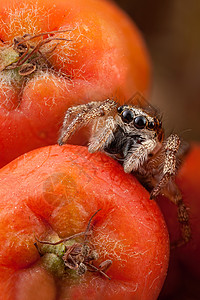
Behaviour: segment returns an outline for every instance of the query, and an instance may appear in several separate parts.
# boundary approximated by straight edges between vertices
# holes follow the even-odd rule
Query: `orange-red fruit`
[[[155,202],[149,199],[149,194],[132,175],[125,174],[122,167],[115,161],[101,153],[91,155],[86,148],[78,146],[67,146],[51,146],[33,151],[20,157],[0,170],[0,228],[1,236],[0,253],[1,275],[0,286],[2,299],[37,299],[38,295],[43,295],[44,299],[60,299],[131,299],[157,299],[167,272],[169,248],[168,235],[162,215]],[[80,279],[73,280],[68,274],[66,278],[60,279],[56,278],[43,267],[38,252],[34,246],[35,236],[47,239],[50,231],[55,232],[61,237],[66,237],[85,230],[89,219],[98,209],[102,209],[95,215],[92,241],[100,257],[96,263],[97,265],[107,259],[111,259],[113,263],[107,272],[111,280],[101,276],[97,273],[86,272]]]
[[[83,0],[39,0],[35,3],[31,0],[20,1],[16,0],[2,0],[0,8],[0,17],[1,21],[0,32],[0,120],[1,127],[0,134],[0,167],[22,154],[38,147],[56,143],[65,112],[69,106],[75,105],[92,101],[101,101],[109,97],[117,97],[122,102],[127,100],[137,91],[141,91],[144,95],[148,93],[150,78],[150,67],[149,58],[142,37],[133,23],[122,11],[109,1]],[[13,39],[28,34],[34,36],[38,34],[58,30],[68,30],[67,32],[51,35],[51,37],[68,39],[70,41],[54,41],[45,45],[41,49],[43,56],[47,57],[52,68],[41,72],[41,65],[37,62],[36,72],[24,77],[18,75],[18,70],[3,70],[4,67],[14,62],[12,49],[3,47],[7,45],[12,46]],[[35,45],[42,40],[38,38],[31,41]]]

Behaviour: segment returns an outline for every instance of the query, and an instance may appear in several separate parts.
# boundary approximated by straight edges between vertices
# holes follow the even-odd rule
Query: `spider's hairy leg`
[[[148,154],[152,152],[154,149],[156,145],[156,141],[154,140],[148,140],[143,142],[142,142],[139,144],[134,145],[129,151],[129,153],[125,159],[124,162],[123,166],[126,173],[130,173],[130,172],[139,170],[140,165],[141,165],[147,160],[148,156]]]
[[[63,125],[60,138],[59,137],[58,144],[61,145],[65,144],[69,137],[80,127],[85,125],[96,118],[106,115],[114,109],[116,108],[117,104],[117,103],[110,99],[108,99],[102,102],[91,102],[87,104],[77,106],[69,108],[66,114]],[[74,117],[70,123],[71,116],[75,116]]]
[[[77,115],[84,112],[85,113],[92,107],[94,102],[91,102],[91,103],[75,106],[68,108],[68,109],[65,115],[62,127],[60,136],[58,142],[59,145],[63,145],[67,140],[71,134],[68,129],[69,127],[71,118],[75,115]]]
[[[170,182],[169,186],[165,188],[164,189],[162,194],[167,197],[170,201],[174,203],[177,207],[178,223],[179,221],[181,231],[182,239],[179,240],[174,243],[173,242],[172,248],[181,246],[189,242],[191,238],[191,229],[189,219],[188,209],[185,205],[182,198],[182,195],[178,187],[175,182]]]
[[[163,175],[162,177],[151,193],[151,198],[155,198],[167,184],[171,178],[172,179],[175,176],[176,172],[176,155],[179,149],[180,143],[180,139],[177,134],[172,134],[167,138],[164,149],[165,153],[164,164],[163,171]]]
[[[150,198],[154,198],[160,193],[164,194],[168,198],[177,206],[178,214],[178,220],[180,224],[182,233],[182,240],[177,242],[175,246],[180,246],[188,242],[191,238],[191,231],[189,221],[189,217],[187,209],[182,199],[182,195],[174,181],[174,179],[176,172],[176,166],[177,164],[176,159],[176,155],[178,151],[180,144],[180,138],[175,134],[171,134],[167,140],[165,146],[165,157],[163,171],[163,175],[160,181],[155,187],[151,193]]]
[[[116,130],[117,126],[117,124],[112,116],[109,116],[105,121],[103,128],[96,133],[90,140],[89,144],[88,149],[90,153],[94,153],[96,151],[101,150],[103,149],[105,145],[109,145],[112,141],[114,138],[113,132]],[[98,125],[97,126],[98,128]]]
[[[176,199],[177,207],[178,213],[177,211],[178,216],[178,220],[180,224],[182,235],[182,240],[179,241],[174,244],[174,246],[181,246],[186,243],[191,239],[191,229],[189,221],[189,217],[188,210],[184,203],[182,199],[182,197],[181,192],[177,198]]]
[[[86,110],[88,110],[93,106],[93,102],[89,103],[88,103],[86,107],[86,104],[75,106],[68,108],[67,112],[66,112],[63,124],[63,129],[68,127],[70,119],[72,116]]]

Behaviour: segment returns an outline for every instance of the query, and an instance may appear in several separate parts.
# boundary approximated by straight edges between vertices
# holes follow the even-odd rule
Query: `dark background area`
[[[134,21],[142,33],[151,57],[153,74],[152,85],[152,89],[150,98],[151,102],[159,108],[163,115],[163,122],[166,129],[166,133],[176,132],[183,138],[188,141],[200,141],[200,0],[150,0],[115,0],[121,8],[125,10]]]

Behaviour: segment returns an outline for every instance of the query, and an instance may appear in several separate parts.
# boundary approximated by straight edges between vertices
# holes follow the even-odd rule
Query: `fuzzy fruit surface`
[[[0,28],[0,121],[1,125],[0,136],[0,167],[18,156],[33,149],[43,146],[56,143],[65,112],[68,107],[92,101],[101,101],[110,97],[117,97],[122,102],[127,101],[137,90],[147,96],[150,83],[150,68],[149,57],[143,40],[136,27],[126,14],[122,12],[119,8],[109,1],[83,0],[44,0],[32,1],[5,0],[1,1],[0,14],[1,23]],[[73,142],[80,144],[87,139],[83,135],[82,140],[75,137]],[[24,43],[18,43],[24,39]]]
[[[124,173],[123,168],[115,161],[101,153],[89,154],[87,148],[79,146],[66,145],[61,147],[57,146],[50,146],[32,151],[11,162],[0,171],[0,227],[1,237],[0,254],[1,298],[5,300],[21,299],[77,299],[157,299],[167,273],[169,250],[168,233],[161,213],[155,202],[149,199],[149,194],[132,175]],[[83,276],[74,278],[68,270],[63,278],[57,278],[45,268],[34,244],[37,237],[47,241],[52,234],[57,234],[60,239],[84,231],[90,218],[99,209],[101,209],[93,219],[93,225],[91,241],[99,256],[95,264],[99,264],[107,259],[112,260],[112,264],[106,272],[111,279],[107,279],[96,272],[86,272]]]

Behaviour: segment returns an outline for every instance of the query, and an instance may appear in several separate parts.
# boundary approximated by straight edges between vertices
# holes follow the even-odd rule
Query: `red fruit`
[[[149,194],[132,175],[124,173],[123,168],[115,161],[101,153],[89,154],[87,148],[67,145],[62,147],[56,146],[51,146],[33,151],[18,158],[0,170],[0,224],[1,240],[0,251],[1,277],[0,286],[2,299],[56,299],[126,299],[157,299],[167,272],[169,248],[168,236],[162,216],[155,202],[149,199]],[[55,269],[62,271],[59,263],[53,268],[49,261],[45,260],[48,254],[40,257],[35,245],[36,237],[46,241],[57,235],[62,238],[85,231],[88,222],[91,217],[98,209],[102,209],[92,218],[92,236],[89,238],[100,258],[93,263],[98,267],[100,263],[108,259],[113,261],[106,273],[111,279],[110,280],[96,272],[87,272],[81,276],[77,276],[75,271],[66,270],[66,276],[55,277]]]
[[[144,43],[137,29],[130,19],[122,11],[109,1],[83,0],[39,0],[35,3],[30,0],[21,1],[15,0],[1,1],[0,14],[1,23],[0,30],[0,122],[1,126],[0,135],[0,166],[4,165],[23,153],[42,146],[56,143],[65,112],[69,106],[94,101],[101,101],[109,97],[118,97],[122,102],[128,99],[137,91],[148,93],[150,77],[150,71],[149,60]],[[56,32],[56,31],[68,30],[64,32]],[[44,33],[55,31],[51,34]],[[82,141],[86,141],[84,136]]]

